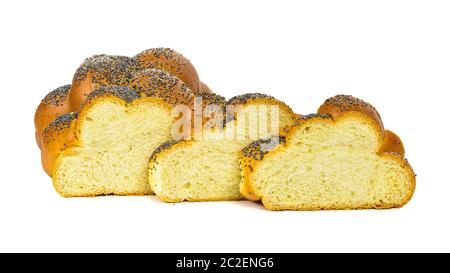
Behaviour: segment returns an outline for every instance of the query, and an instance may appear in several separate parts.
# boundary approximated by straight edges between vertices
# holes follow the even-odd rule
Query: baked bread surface
[[[240,163],[243,178],[240,187],[241,193],[250,200],[262,200],[263,205],[270,210],[299,210],[391,208],[404,206],[412,197],[415,187],[415,174],[405,158],[403,145],[399,137],[393,133],[384,129],[379,114],[371,105],[351,96],[340,95],[329,99],[320,107],[317,114],[304,116],[281,137],[278,145],[262,150],[261,145],[270,140],[259,140],[248,145],[240,152]]]
[[[77,69],[73,78],[72,85],[69,95],[70,111],[78,111],[91,92],[102,86],[128,86],[135,72],[141,68],[138,63],[138,62],[129,57],[125,56],[107,55],[104,54],[100,55],[95,55],[84,60],[80,67]]]
[[[198,94],[202,91],[207,91],[204,86],[201,86],[198,74],[196,70],[189,60],[179,53],[169,48],[164,48],[154,48],[146,50],[140,53],[133,57],[133,58],[141,67],[146,68],[154,68],[166,71],[169,73],[174,75],[180,79],[187,84],[193,93]]]
[[[68,96],[71,86],[72,85],[64,85],[50,92],[43,98],[41,102],[38,106],[35,113],[34,122],[36,130],[35,131],[35,135],[36,141],[39,147],[43,146],[42,145],[42,134],[46,127],[54,120],[58,117],[71,111],[68,102]]]

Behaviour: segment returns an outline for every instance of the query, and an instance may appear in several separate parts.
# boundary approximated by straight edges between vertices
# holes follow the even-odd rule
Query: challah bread
[[[384,130],[379,114],[371,105],[351,96],[340,95],[329,99],[319,108],[319,114],[304,116],[283,135],[277,137],[279,144],[268,150],[261,150],[261,145],[271,140],[261,140],[251,143],[241,151],[240,160],[243,179],[240,186],[241,193],[250,200],[262,200],[263,205],[270,210],[301,210],[390,208],[404,206],[411,198],[415,188],[415,174],[403,155],[404,150],[400,140],[394,133]]]
[[[179,53],[171,49],[167,48],[153,48],[144,51],[140,53],[133,57],[133,58],[141,67],[146,68],[155,68],[166,71],[171,74],[176,76],[189,86],[189,87],[194,94],[200,93],[200,82],[198,74],[196,70],[189,60]]]
[[[234,114],[229,115],[225,128],[216,128],[203,130],[202,138],[198,140],[170,141],[163,144],[154,151],[149,162],[149,181],[152,189],[159,198],[167,202],[230,200],[242,199],[239,189],[241,177],[239,166],[239,151],[254,139],[274,133],[280,127],[290,125],[296,121],[297,117],[287,105],[269,96],[261,94],[247,94],[230,99],[226,107],[235,106]]]
[[[36,138],[39,147],[41,147],[42,137],[42,133],[49,123],[59,116],[71,112],[78,111],[89,94],[94,90],[101,86],[130,86],[131,81],[140,75],[145,74],[145,70],[150,68],[162,70],[172,75],[181,77],[182,81],[187,81],[185,85],[195,89],[190,90],[196,94],[201,94],[207,92],[211,92],[205,84],[199,82],[197,72],[190,62],[179,53],[173,50],[166,48],[157,48],[147,50],[132,58],[124,56],[104,55],[95,55],[84,60],[84,61],[76,71],[72,82],[72,86],[68,85],[51,92],[46,96],[38,107],[35,114]],[[171,97],[176,97],[179,95],[175,95]]]
[[[71,85],[64,85],[48,93],[41,102],[38,106],[35,114],[34,121],[36,130],[35,135],[38,146],[41,147],[42,135],[45,128],[56,118],[63,114],[68,113],[70,109],[68,101],[68,95]]]
[[[77,118],[67,118],[67,121],[53,123],[46,131],[44,139],[48,141],[48,145],[43,151],[55,154],[59,152],[48,150],[64,147],[59,153],[53,166],[48,166],[52,171],[52,176],[55,188],[62,196],[91,196],[111,194],[124,195],[139,195],[150,194],[151,190],[148,184],[147,169],[148,160],[152,152],[158,145],[171,138],[171,127],[174,119],[171,115],[172,106],[160,98],[150,97],[140,98],[136,91],[126,87],[110,86],[103,86],[91,93],[79,113]],[[71,141],[58,139],[57,130],[69,135],[74,132],[74,136]]]
[[[106,55],[95,55],[86,59],[76,71],[72,83],[72,87],[69,94],[69,102],[71,107],[70,111],[78,111],[90,93],[101,86],[128,86],[135,72],[140,69],[138,62],[131,58],[124,56]]]

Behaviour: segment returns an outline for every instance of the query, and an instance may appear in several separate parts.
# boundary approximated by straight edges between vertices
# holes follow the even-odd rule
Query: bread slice
[[[60,194],[67,197],[78,196],[91,196],[111,194],[122,195],[142,195],[151,193],[147,177],[147,164],[151,153],[158,145],[171,138],[171,129],[174,119],[171,114],[172,106],[161,98],[151,97],[142,98],[133,90],[126,87],[103,87],[91,93],[78,115],[74,114],[65,115],[59,118],[48,127],[44,133],[44,138],[47,142],[46,149],[43,153],[43,158],[53,157],[54,162],[49,162],[49,168],[53,167],[52,176],[55,188]]]
[[[241,187],[241,193],[250,200],[262,200],[263,205],[270,210],[298,210],[390,208],[404,206],[411,198],[415,188],[415,174],[403,155],[404,150],[400,140],[394,133],[384,130],[380,117],[373,106],[353,97],[341,95],[328,99],[319,109],[319,113],[302,117],[299,122],[290,128],[285,136],[278,137],[279,143],[270,149],[261,150],[261,146],[269,140],[260,140],[252,143],[242,150],[240,160],[243,176]]]
[[[149,180],[151,188],[158,197],[164,201],[169,202],[195,201],[237,200],[242,198],[239,189],[239,184],[242,178],[239,166],[239,151],[254,139],[279,132],[277,128],[293,124],[297,119],[297,115],[285,104],[269,96],[261,94],[246,94],[232,99],[227,103],[228,113],[226,126],[212,129],[205,129],[200,137],[191,140],[175,141],[169,141],[158,147],[152,155],[149,162]],[[229,111],[232,107],[236,111]]]

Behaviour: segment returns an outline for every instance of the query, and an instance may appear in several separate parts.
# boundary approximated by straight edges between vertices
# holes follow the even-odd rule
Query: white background
[[[332,251],[450,251],[450,227],[449,130],[448,113],[450,86],[450,1],[178,1],[42,1],[0,1],[0,18],[1,131],[0,138],[0,251],[142,251],[159,252],[189,251],[321,252]],[[403,209],[378,211],[292,212],[272,212],[264,210],[260,204],[248,202],[228,202],[165,204],[152,197],[109,197],[64,199],[55,192],[51,182],[40,166],[40,152],[35,143],[33,119],[35,108],[46,93],[61,85],[69,83],[75,70],[85,57],[101,53],[127,55],[132,56],[145,49],[160,46],[172,47],[191,59],[202,79],[215,91],[227,97],[246,92],[266,92],[286,101],[295,111],[305,114],[314,112],[327,97],[341,93],[351,94],[372,103],[381,113],[386,128],[392,129],[403,138],[407,155],[417,175],[417,187],[413,199]]]

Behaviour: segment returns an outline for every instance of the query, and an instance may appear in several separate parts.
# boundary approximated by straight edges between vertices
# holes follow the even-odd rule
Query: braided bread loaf
[[[198,94],[207,93],[211,93],[210,89],[204,84],[200,82],[196,71],[190,61],[172,49],[166,48],[153,48],[140,53],[132,58],[124,56],[104,55],[95,55],[86,59],[76,71],[71,85],[65,85],[51,92],[42,100],[37,109],[35,115],[36,139],[40,148],[42,145],[42,133],[49,123],[59,116],[66,113],[78,111],[90,93],[94,90],[102,86],[128,86],[140,79],[147,69],[157,69],[175,76],[190,89],[189,93]],[[157,81],[155,77],[153,80]]]

